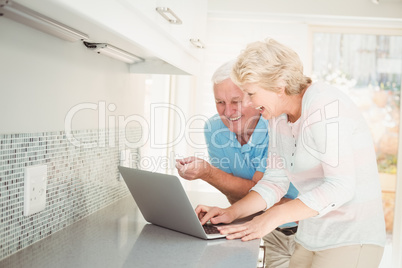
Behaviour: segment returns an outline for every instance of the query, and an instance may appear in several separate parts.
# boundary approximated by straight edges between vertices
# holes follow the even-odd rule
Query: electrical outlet
[[[28,216],[41,211],[45,209],[46,203],[46,192],[47,170],[47,165],[38,165],[25,168],[24,191],[24,216]]]

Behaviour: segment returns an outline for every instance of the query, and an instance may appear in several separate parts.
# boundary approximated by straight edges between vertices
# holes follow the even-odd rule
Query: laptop
[[[209,224],[202,226],[178,177],[154,172],[150,172],[136,169],[119,166],[118,168],[145,220],[153,224],[203,239],[214,239],[226,237],[220,233],[213,225]]]

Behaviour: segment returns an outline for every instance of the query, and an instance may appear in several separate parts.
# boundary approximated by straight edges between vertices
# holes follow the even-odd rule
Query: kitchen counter
[[[11,267],[16,268],[30,267],[35,268],[72,267],[76,268],[83,267],[133,267],[137,268],[148,267],[208,267],[253,268],[257,267],[257,261],[259,250],[259,240],[244,242],[237,240],[216,239],[208,241],[163,228],[147,223],[142,216],[132,197],[128,196],[103,209],[24,249],[8,257],[0,262],[0,267],[5,268]],[[226,207],[228,204],[223,195],[215,193],[209,193],[187,192],[193,206],[200,203],[208,205],[217,205]]]

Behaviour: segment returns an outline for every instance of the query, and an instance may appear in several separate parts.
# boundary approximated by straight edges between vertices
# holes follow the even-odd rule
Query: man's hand
[[[234,219],[235,221],[236,217],[232,209],[230,208],[224,209],[217,207],[213,207],[202,205],[198,205],[195,210],[196,214],[197,214],[201,224],[203,225],[209,221],[213,224],[226,223],[231,223]]]
[[[195,180],[200,178],[203,179],[209,176],[211,172],[212,168],[210,164],[206,161],[202,159],[194,157],[186,157],[188,158],[181,159],[177,159],[176,162],[176,167],[180,176],[185,179],[188,180]]]

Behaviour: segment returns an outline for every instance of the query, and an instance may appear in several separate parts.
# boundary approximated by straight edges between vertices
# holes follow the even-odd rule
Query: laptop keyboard
[[[205,225],[203,225],[204,230],[206,234],[218,234],[220,233],[218,229],[214,226],[207,224]]]

